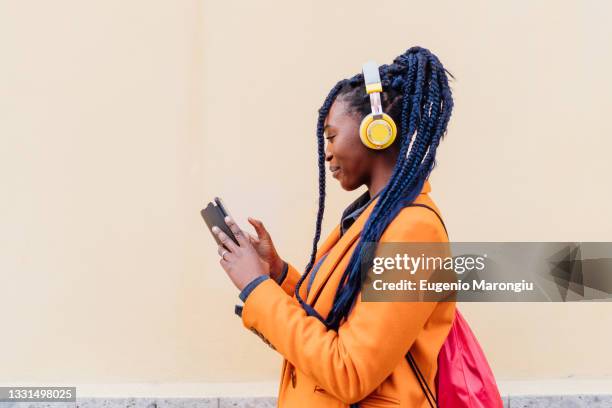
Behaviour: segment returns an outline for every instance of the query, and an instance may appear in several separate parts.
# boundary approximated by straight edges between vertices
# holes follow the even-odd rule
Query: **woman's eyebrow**
[[[330,137],[327,130],[328,128],[332,128],[334,126],[330,124],[328,124],[324,126],[323,132],[326,139]]]

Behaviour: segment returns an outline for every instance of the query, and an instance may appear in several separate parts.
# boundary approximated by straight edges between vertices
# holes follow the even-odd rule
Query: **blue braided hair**
[[[334,101],[340,98],[347,102],[350,110],[361,118],[370,113],[371,108],[362,73],[340,81],[332,88],[319,111],[317,126],[317,137],[319,176],[319,204],[311,255],[306,269],[295,289],[297,299],[309,315],[317,316],[329,329],[337,330],[342,320],[346,318],[360,290],[362,264],[371,265],[371,259],[366,259],[365,254],[372,255],[371,251],[364,251],[366,243],[378,242],[385,229],[403,208],[413,202],[420,192],[425,181],[436,164],[435,160],[436,150],[447,129],[453,106],[453,101],[447,75],[452,76],[443,66],[437,57],[425,48],[412,47],[403,54],[395,58],[392,64],[379,66],[383,88],[382,99],[384,111],[394,119],[398,128],[398,140],[394,143],[400,143],[400,151],[391,178],[381,192],[379,198],[362,231],[360,239],[343,274],[329,315],[325,319],[300,297],[299,289],[306,276],[313,266],[320,237],[325,205],[325,175],[324,122]]]

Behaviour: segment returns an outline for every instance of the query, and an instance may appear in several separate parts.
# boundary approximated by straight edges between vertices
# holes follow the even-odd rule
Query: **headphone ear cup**
[[[392,118],[383,112],[381,119],[375,119],[374,114],[370,113],[361,121],[359,133],[362,143],[367,147],[376,150],[381,150],[386,148],[394,142],[397,132],[397,128]]]
[[[366,147],[374,149],[375,147],[369,140],[367,136],[367,130],[369,123],[371,123],[373,116],[372,114],[367,114],[362,120],[360,124],[359,135],[360,133],[360,138],[362,142]]]

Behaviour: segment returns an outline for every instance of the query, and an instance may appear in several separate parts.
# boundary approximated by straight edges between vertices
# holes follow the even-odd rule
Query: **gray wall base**
[[[76,408],[103,408],[276,408],[276,398],[137,398],[77,398],[77,403],[4,403],[0,402],[0,408]],[[580,395],[558,396],[504,396],[504,407],[509,408],[612,408],[612,394],[607,395]]]

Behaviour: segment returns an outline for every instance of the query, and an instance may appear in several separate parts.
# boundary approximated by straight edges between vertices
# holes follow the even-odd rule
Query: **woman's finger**
[[[255,242],[259,243],[259,237],[257,237],[249,232],[245,233],[251,238],[251,241],[255,241]]]
[[[218,253],[222,259],[226,261],[230,261],[232,256],[234,256],[231,252],[227,250],[224,246],[220,245],[218,247]]]
[[[239,245],[242,246],[245,244],[249,243],[244,235],[242,231],[232,218],[228,216],[226,216],[224,220],[238,241]]]
[[[235,252],[238,248],[238,247],[233,241],[233,240],[228,237],[221,229],[216,226],[215,225],[212,229],[213,233],[215,233],[224,246],[231,252]]]
[[[251,242],[251,243],[255,244],[259,244],[260,242],[259,238],[254,236],[253,234],[249,233],[247,233],[249,238]]]
[[[255,229],[260,239],[265,237],[269,235],[266,229],[261,221],[250,217],[249,216],[248,220]]]

